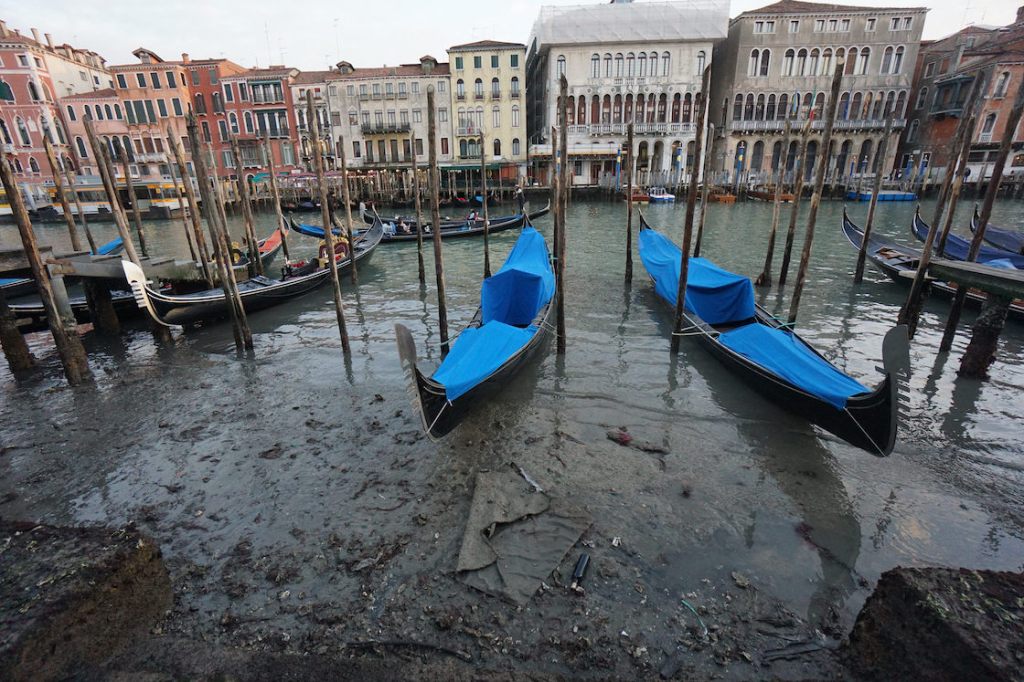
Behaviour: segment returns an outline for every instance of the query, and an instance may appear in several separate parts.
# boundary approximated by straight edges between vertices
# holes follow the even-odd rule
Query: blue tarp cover
[[[528,343],[537,331],[536,327],[519,328],[497,321],[491,321],[479,327],[469,327],[459,335],[446,358],[434,373],[433,379],[444,386],[448,400],[454,400],[478,385],[515,353]]]
[[[483,282],[481,296],[482,326],[466,328],[457,338],[446,358],[431,377],[444,386],[448,400],[455,400],[479,384],[529,342],[539,329],[530,325],[538,313],[552,298],[554,291],[554,279],[544,238],[533,227],[525,227],[501,269]]]
[[[1024,248],[1024,233],[1017,231],[995,227],[990,224],[986,227],[985,239],[995,246],[1009,251],[1013,253],[1020,253]]]
[[[552,298],[555,286],[547,248],[543,236],[532,227],[525,227],[501,269],[483,282],[481,293],[482,318],[485,323],[496,320],[509,324],[522,326],[532,323],[535,316]]]
[[[986,264],[994,260],[1008,259],[1016,269],[1024,269],[1024,256],[994,247],[981,245],[976,262]],[[943,255],[954,260],[966,261],[970,248],[970,241],[951,232],[947,237]],[[915,221],[915,235],[923,242],[927,236],[927,228]]]
[[[844,408],[849,397],[871,391],[823,359],[792,334],[756,322],[721,334],[718,339],[720,343],[810,393],[840,409]]]
[[[755,309],[752,283],[748,278],[729,272],[702,258],[691,258],[689,262],[685,308],[710,324],[718,324],[749,319],[755,316]],[[676,304],[679,282],[681,249],[662,234],[652,229],[640,230],[638,239],[641,258],[645,267],[654,280],[656,293],[672,304]]]
[[[122,238],[118,237],[109,242],[98,247],[97,250],[96,255],[108,255],[113,253],[118,250],[123,246],[123,242]]]
[[[1006,258],[1001,258],[999,259],[994,259],[986,262],[985,264],[992,267],[996,267],[1006,269],[1018,269],[1014,263],[1010,259]]]

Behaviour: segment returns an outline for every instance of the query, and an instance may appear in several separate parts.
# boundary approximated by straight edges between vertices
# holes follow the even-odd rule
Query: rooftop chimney
[[[52,38],[51,34],[47,33],[44,34],[46,41],[47,45],[52,51],[54,47]]]
[[[188,53],[183,52],[181,55],[181,61],[185,63],[189,63],[190,61],[190,57]]]
[[[6,25],[6,21],[0,19],[0,37],[7,37],[9,34],[9,32]]]
[[[42,43],[38,29],[34,28],[30,28],[31,32],[33,36],[33,38],[36,42],[41,44]]]

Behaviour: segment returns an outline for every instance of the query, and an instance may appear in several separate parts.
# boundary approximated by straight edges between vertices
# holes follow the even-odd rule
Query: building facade
[[[329,117],[336,116],[339,124],[330,126],[335,147],[345,145],[348,167],[354,169],[402,169],[411,167],[413,153],[420,167],[428,163],[427,146],[428,125],[427,104],[427,88],[434,87],[437,127],[437,155],[440,166],[450,165],[454,160],[449,65],[437,62],[432,56],[423,56],[418,63],[390,67],[356,68],[346,61],[339,62],[336,70],[327,79],[327,101],[325,111]]]
[[[314,109],[318,136],[326,170],[334,170],[339,163],[338,158],[341,153],[341,144],[337,142],[332,131],[332,126],[341,127],[341,117],[339,112],[331,112],[328,94],[329,88],[334,90],[336,95],[337,85],[328,83],[328,79],[333,75],[334,71],[311,71],[299,73],[291,84],[296,126],[297,148],[302,165],[309,173],[314,170],[310,138],[311,127],[308,115],[307,94],[313,93]]]
[[[987,79],[987,85],[971,144],[968,159],[969,178],[991,177],[993,164],[1017,89],[1024,80],[1024,6],[1018,10],[1016,21],[1007,27],[970,26],[942,39],[923,44],[919,55],[907,126],[899,148],[899,167],[906,172],[926,172],[934,179],[942,178],[947,164],[955,152],[953,142],[958,125],[965,114],[966,99],[976,79],[983,74]],[[1004,174],[1024,174],[1024,133],[1018,128]]]
[[[765,7],[743,13],[730,21],[728,37],[715,48],[716,71],[713,84],[711,120],[717,127],[712,166],[721,182],[754,184],[769,180],[787,154],[782,140],[787,119],[797,127],[813,112],[815,118],[803,168],[810,179],[819,155],[825,107],[836,62],[843,60],[845,65],[832,149],[829,155],[828,176],[843,178],[876,171],[888,172],[893,166],[897,143],[905,125],[905,116],[926,8],[870,8],[784,0]],[[890,112],[896,117],[886,159],[876,158],[877,145]],[[788,171],[793,168],[797,146],[794,140],[790,145]]]
[[[498,179],[516,183],[526,172],[525,70],[526,53],[524,44],[485,40],[449,47],[448,52],[452,80],[451,107],[454,114],[456,168],[480,169],[482,155],[490,171],[496,172]],[[484,133],[485,149],[480,147],[480,132]]]
[[[567,144],[573,185],[622,186],[626,180],[622,175],[628,124],[634,123],[634,181],[646,184],[676,184],[692,162],[696,114],[694,104],[704,68],[711,63],[714,42],[725,36],[728,17],[728,1],[699,0],[688,2],[637,3],[621,2],[599,5],[543,8],[531,35],[527,60],[527,84],[530,172],[534,180],[547,183],[552,165],[551,128],[559,123],[558,108],[559,79],[564,73],[568,83],[567,116]]]

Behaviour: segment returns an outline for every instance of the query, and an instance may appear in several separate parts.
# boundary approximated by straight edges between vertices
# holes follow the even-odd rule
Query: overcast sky
[[[526,43],[540,6],[583,4],[580,0],[505,0],[481,3],[476,0],[404,0],[336,1],[224,0],[197,2],[114,0],[83,6],[80,0],[49,0],[42,2],[16,1],[8,4],[0,17],[27,35],[31,26],[52,34],[57,43],[66,42],[101,53],[112,64],[135,61],[130,52],[141,45],[169,60],[178,59],[183,51],[195,58],[224,56],[244,66],[284,63],[305,70],[321,70],[343,58],[358,67],[415,62],[422,55],[431,54],[444,62],[447,46],[486,38]],[[929,6],[924,38],[940,38],[969,23],[1003,25],[1010,23],[1023,0],[937,0],[918,2],[911,0],[865,1],[848,3],[866,6]],[[729,16],[769,4],[773,0],[733,0]]]

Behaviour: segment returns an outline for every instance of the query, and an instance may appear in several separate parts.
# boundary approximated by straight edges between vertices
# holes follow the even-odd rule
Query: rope
[[[427,433],[430,434],[432,431],[438,420],[443,413],[445,409],[452,404],[450,400],[444,404],[435,417],[433,421],[427,429]]]
[[[848,407],[844,407],[844,411],[850,418],[869,442],[873,445],[878,452],[879,456],[885,456],[885,454],[870,435],[866,432],[857,419],[856,420],[850,412]]]

